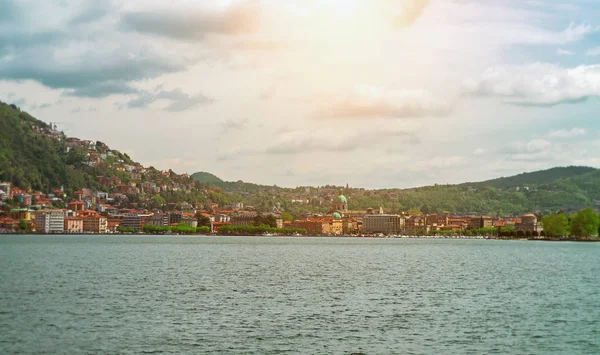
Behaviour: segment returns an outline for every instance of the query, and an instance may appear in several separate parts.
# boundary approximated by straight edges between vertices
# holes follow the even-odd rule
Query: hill
[[[78,170],[70,165],[78,162],[74,152],[69,155],[66,150],[65,138],[63,134],[54,130],[51,126],[34,118],[14,105],[10,105],[0,102],[0,180],[12,182],[16,186],[38,190],[48,190],[62,186],[77,188],[95,184],[95,178],[83,169]],[[53,137],[56,139],[48,139],[48,135]]]
[[[522,187],[530,185],[536,185],[549,184],[561,179],[575,177],[596,171],[596,169],[590,167],[576,166],[571,166],[567,167],[557,167],[545,170],[523,173],[509,177],[503,177],[481,182],[461,184],[462,185],[470,185],[474,187],[480,187],[489,186],[501,189],[505,189],[513,187]]]
[[[17,106],[0,103],[0,181],[9,181],[19,188],[47,192],[62,187],[70,200],[74,191],[85,187],[90,189],[126,195],[118,205],[145,208],[174,208],[184,202],[191,204],[215,203],[223,207],[239,202],[262,211],[286,211],[298,216],[304,213],[326,213],[341,187],[332,186],[287,188],[254,184],[241,181],[227,182],[210,173],[200,172],[190,176],[144,167],[126,155],[100,142],[86,141],[66,136],[54,127],[37,119],[22,111]],[[393,213],[416,208],[427,214],[447,211],[458,214],[516,215],[536,211],[548,214],[562,209],[572,211],[585,207],[600,207],[600,170],[587,167],[560,167],[486,181],[453,185],[439,185],[408,189],[392,189],[370,190],[359,188],[344,189],[351,210],[364,210],[381,206]]]
[[[349,209],[354,210],[365,210],[369,208],[378,208],[380,204],[388,211],[396,212],[417,209],[425,213],[440,213],[446,211],[459,214],[518,215],[530,212],[538,212],[549,214],[560,210],[573,211],[586,207],[600,207],[600,170],[588,167],[577,167],[571,166],[555,168],[485,181],[455,185],[439,185],[408,189],[394,189],[368,190],[352,187],[344,192],[349,199]],[[232,199],[259,208],[269,209],[273,205],[281,206],[283,210],[290,211],[297,215],[308,212],[327,212],[331,201],[336,195],[340,187],[333,186],[286,189],[269,186],[239,182],[222,182],[215,184],[231,195]],[[308,201],[303,203],[291,201]]]
[[[212,174],[207,172],[197,172],[193,174],[192,173],[191,178],[200,183],[207,184],[219,184],[224,182],[223,180]]]

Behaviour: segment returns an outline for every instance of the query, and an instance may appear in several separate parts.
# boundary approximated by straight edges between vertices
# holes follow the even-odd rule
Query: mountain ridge
[[[129,203],[137,207],[154,208],[174,203],[215,203],[225,207],[235,202],[252,206],[261,211],[289,211],[297,215],[308,213],[327,213],[341,186],[331,186],[286,188],[256,184],[240,181],[224,181],[212,173],[198,172],[190,176],[169,171],[160,171],[152,167],[146,168],[119,151],[110,149],[102,142],[82,141],[76,138],[68,138],[54,127],[27,114],[14,105],[0,103],[0,180],[6,180],[21,188],[49,192],[64,185],[67,196],[72,196],[73,191],[84,187],[112,192],[125,191]],[[497,215],[514,215],[535,211],[547,214],[562,210],[575,210],[584,207],[600,207],[600,170],[588,167],[569,166],[554,168],[483,181],[450,185],[437,185],[403,189],[397,188],[378,189],[350,188],[345,190],[350,209],[361,210],[383,206],[386,211],[395,212],[418,209],[425,213],[436,213],[447,211],[458,214],[481,213]]]

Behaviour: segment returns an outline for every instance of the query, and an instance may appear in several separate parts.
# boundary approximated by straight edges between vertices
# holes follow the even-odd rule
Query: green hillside
[[[426,213],[440,213],[445,211],[460,214],[517,215],[530,212],[553,213],[560,210],[575,211],[585,207],[599,208],[600,194],[600,170],[587,167],[561,167],[486,181],[456,185],[439,185],[408,189],[387,189],[371,191],[360,189],[351,189],[345,192],[349,199],[349,209],[354,210],[365,210],[369,208],[378,208],[380,204],[387,210],[396,212],[416,209]],[[223,182],[216,185],[231,194],[233,200],[240,201],[258,208],[267,208],[277,204],[287,211],[291,211],[297,214],[308,212],[326,212],[329,208],[331,193],[310,192],[310,194],[302,193],[303,189],[288,189],[238,182]],[[290,194],[310,200],[310,204],[298,205],[290,202]],[[310,191],[319,191],[316,187]]]
[[[489,186],[501,189],[504,189],[514,187],[521,187],[531,185],[540,185],[553,183],[559,179],[573,177],[587,174],[597,170],[593,168],[580,166],[570,166],[568,167],[557,167],[539,171],[524,173],[509,177],[503,177],[486,181],[473,183],[467,183],[462,185],[470,185],[474,187],[478,187]]]
[[[538,211],[547,214],[560,210],[573,211],[586,207],[600,208],[600,170],[587,167],[560,167],[546,170],[527,173],[480,182],[466,183],[458,185],[439,185],[408,189],[367,190],[354,187],[344,192],[349,199],[349,209],[354,210],[364,210],[382,205],[386,210],[396,212],[417,209],[425,213],[436,213],[447,211],[458,214],[514,215]],[[125,185],[133,179],[135,183],[152,182],[157,185],[178,186],[193,186],[193,180],[170,171],[166,174],[152,168],[135,178],[117,166],[124,164],[137,165],[128,156],[115,150],[99,164],[89,164],[88,149],[80,147],[67,150],[66,136],[49,125],[32,117],[15,106],[0,102],[0,180],[12,182],[15,186],[47,192],[63,185],[67,193],[83,187],[100,188],[96,177],[117,177]],[[275,186],[260,185],[241,181],[227,182],[210,173],[200,172],[191,175],[197,185],[205,188],[185,192],[178,188],[158,193],[143,193],[130,197],[131,202],[150,207],[162,206],[166,202],[216,202],[223,207],[237,201],[252,206],[261,211],[269,211],[275,208],[298,215],[309,212],[327,212],[330,208],[331,199],[336,195],[339,187],[332,186],[289,189]],[[96,152],[105,154],[109,148],[101,142],[95,142]]]
[[[45,191],[62,186],[70,186],[76,188],[94,184],[94,177],[81,170],[77,170],[69,166],[67,162],[75,163],[72,155],[67,154],[63,135],[60,140],[47,139],[43,132],[52,128],[47,124],[34,118],[14,105],[10,105],[0,102],[0,180],[12,182],[15,186]]]
[[[218,184],[223,183],[223,180],[212,174],[207,172],[197,172],[193,174],[192,173],[191,178],[194,179],[194,180],[204,184]]]

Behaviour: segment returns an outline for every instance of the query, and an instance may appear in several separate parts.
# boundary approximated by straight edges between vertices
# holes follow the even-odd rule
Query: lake
[[[320,238],[116,236],[22,236],[0,235],[0,354],[206,354],[495,354],[600,354],[600,243],[571,243],[485,240]]]

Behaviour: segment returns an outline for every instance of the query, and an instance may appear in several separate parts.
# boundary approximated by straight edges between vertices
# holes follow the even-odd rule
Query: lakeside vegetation
[[[241,226],[225,225],[220,228],[219,234],[227,235],[250,236],[262,235],[267,233],[271,234],[284,235],[293,235],[297,234],[306,235],[306,229],[290,228],[277,228],[266,225],[252,226]]]

